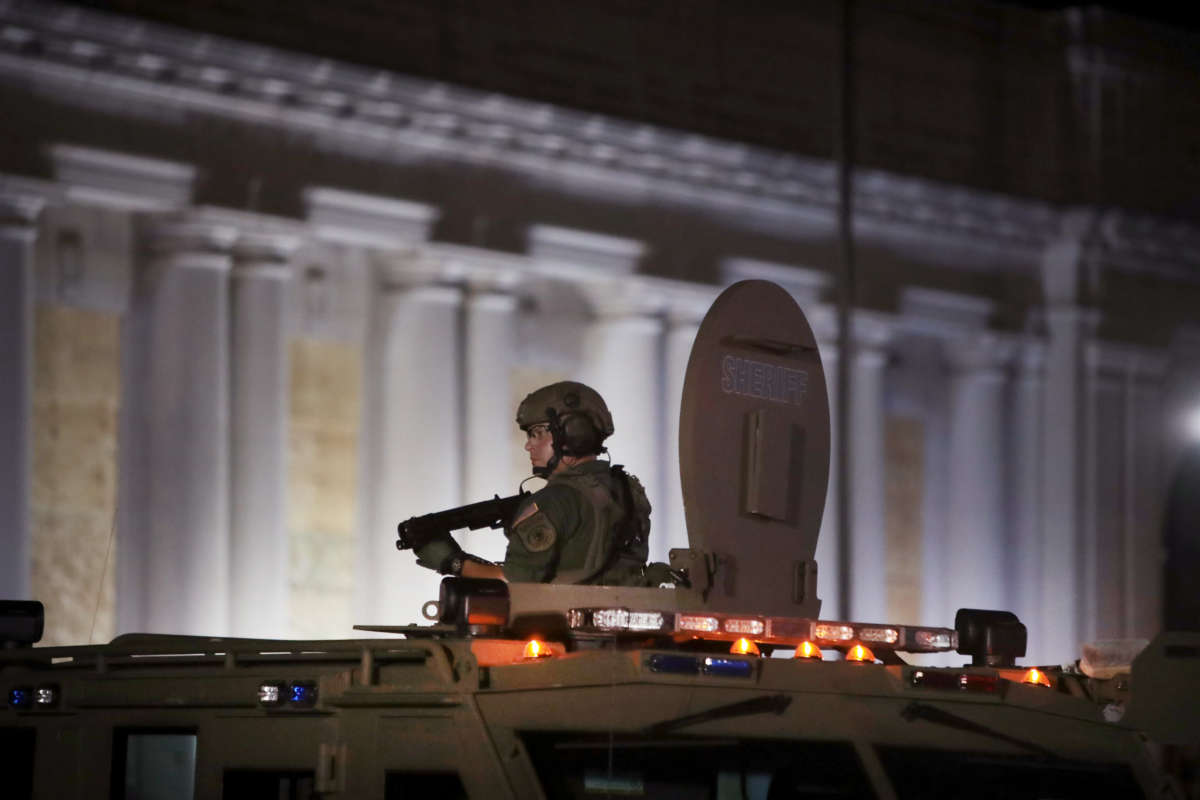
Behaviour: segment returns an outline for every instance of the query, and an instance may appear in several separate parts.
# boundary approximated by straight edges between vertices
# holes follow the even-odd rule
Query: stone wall
[[[291,371],[288,485],[289,508],[291,635],[301,637],[349,637],[352,633],[353,572],[357,518],[362,364],[358,348],[308,339],[295,339],[290,345]]]
[[[890,417],[885,426],[886,489],[885,498],[887,546],[886,550],[887,616],[888,621],[920,624],[922,604],[922,566],[924,559],[922,544],[923,521],[922,516],[922,503],[924,487],[924,427],[920,421],[912,418]]]
[[[32,577],[33,595],[45,604],[46,622],[43,645],[79,644],[112,639],[114,632],[115,563],[119,555],[111,547],[117,496],[117,418],[120,401],[120,321],[116,315],[45,304],[36,309],[35,368],[33,403],[33,554]]]

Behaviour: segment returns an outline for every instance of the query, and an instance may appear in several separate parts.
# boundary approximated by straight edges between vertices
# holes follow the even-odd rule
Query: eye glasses
[[[532,440],[541,438],[550,433],[550,429],[548,423],[541,423],[533,425],[526,429],[527,440],[532,441]]]

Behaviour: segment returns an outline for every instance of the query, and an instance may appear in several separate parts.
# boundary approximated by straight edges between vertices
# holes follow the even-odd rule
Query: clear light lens
[[[1033,685],[1038,685],[1046,687],[1051,687],[1051,682],[1048,676],[1043,672],[1035,668],[1030,668],[1024,675],[1022,679],[1022,683]]]
[[[580,609],[570,609],[566,614],[569,627],[573,629],[578,629],[584,627],[586,620],[586,615],[584,611]]]
[[[679,614],[676,620],[676,630],[703,632],[716,632],[719,628],[718,618],[706,616]]]
[[[258,700],[260,704],[267,705],[278,705],[282,699],[282,686],[277,683],[264,683],[259,686],[258,691]]]
[[[753,619],[729,618],[724,621],[724,629],[726,632],[750,635],[762,635],[765,630],[765,625],[761,620]]]
[[[814,638],[825,640],[838,641],[848,641],[854,639],[854,630],[852,626],[848,625],[829,623],[819,623],[814,624],[813,631]]]
[[[866,647],[861,644],[857,644],[850,648],[846,655],[846,660],[849,661],[865,663],[873,663],[875,659],[873,653]]]
[[[624,609],[598,609],[593,612],[592,618],[594,626],[601,629],[610,630],[623,630],[627,628],[629,623],[629,612]]]
[[[810,641],[804,640],[797,647],[793,657],[799,659],[806,659],[819,660],[823,657],[820,649]]]
[[[957,645],[955,632],[946,630],[917,630],[914,636],[915,643],[919,648],[942,650],[954,649]]]
[[[54,706],[58,700],[58,691],[56,687],[48,686],[43,686],[36,689],[34,700],[36,705],[45,707]]]
[[[859,638],[864,641],[878,643],[882,643],[891,645],[897,643],[900,637],[899,629],[884,627],[864,627],[859,629]]]
[[[756,643],[748,638],[743,637],[736,640],[731,646],[730,651],[733,654],[750,655],[760,655],[760,651]]]
[[[641,631],[661,630],[664,623],[664,619],[662,614],[657,612],[629,612],[628,626],[630,630]]]

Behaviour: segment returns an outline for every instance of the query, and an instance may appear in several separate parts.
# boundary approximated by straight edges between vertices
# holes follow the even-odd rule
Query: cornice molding
[[[305,130],[324,146],[351,152],[368,140],[381,159],[405,161],[432,156],[513,170],[534,181],[631,202],[661,202],[686,205],[726,216],[734,209],[745,224],[797,236],[835,234],[837,175],[833,163],[472,90],[48,2],[0,7],[0,76],[42,79],[60,102],[87,87],[89,101],[134,114],[126,105],[145,104],[251,118],[257,123]],[[939,184],[929,180],[864,169],[855,172],[855,227],[864,238],[903,242],[915,235],[1024,261],[1058,233],[1058,211],[1050,204]],[[1200,257],[1185,253],[1186,263],[1200,265]],[[958,263],[971,269],[971,258]]]

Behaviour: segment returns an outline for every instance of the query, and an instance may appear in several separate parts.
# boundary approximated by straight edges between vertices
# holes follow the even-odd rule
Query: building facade
[[[132,630],[243,636],[347,636],[351,625],[418,622],[421,602],[436,597],[438,578],[393,548],[398,520],[514,491],[529,470],[512,416],[522,395],[553,379],[583,379],[607,397],[616,421],[611,456],[644,479],[653,508],[652,558],[688,544],[676,460],[681,381],[697,326],[720,287],[748,277],[775,280],[795,296],[820,338],[835,415],[847,415],[851,517],[839,525],[831,486],[817,554],[822,617],[949,625],[957,607],[1011,608],[1030,628],[1030,657],[1044,662],[1074,658],[1081,640],[1152,635],[1163,623],[1165,489],[1184,448],[1183,421],[1200,396],[1200,224],[1110,204],[1056,203],[878,167],[856,171],[853,206],[861,285],[848,343],[837,335],[837,165],[829,160],[604,116],[50,3],[0,5],[0,92],[11,137],[0,158],[0,251],[5,327],[0,432],[10,454],[0,475],[6,557],[0,564],[0,594],[46,602],[49,642],[78,643]],[[467,549],[499,559],[504,537],[488,531],[464,538]],[[850,358],[850,397],[836,397],[838,359]],[[1087,59],[1075,63],[1084,83],[1108,74]]]

